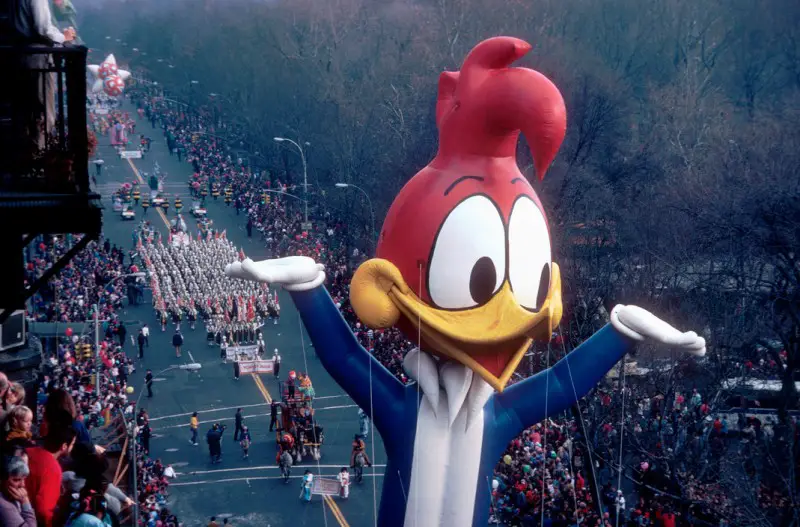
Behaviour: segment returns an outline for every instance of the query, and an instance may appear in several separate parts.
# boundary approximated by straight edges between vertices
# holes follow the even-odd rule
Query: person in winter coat
[[[280,407],[280,401],[273,399],[270,405],[270,427],[269,431],[272,432],[274,427],[280,429],[280,426],[278,422],[278,411]]]
[[[121,320],[117,329],[117,333],[119,338],[119,343],[120,347],[124,348],[125,346],[125,341],[127,334],[127,330],[123,322]]]
[[[207,442],[209,446],[209,452],[212,464],[216,464],[220,462],[221,458],[221,440],[225,427],[217,423],[216,422],[207,433]]]
[[[243,421],[242,408],[238,408],[235,417],[235,429],[233,439],[235,441],[239,441],[239,437],[242,432],[243,434]]]
[[[172,343],[175,348],[176,353],[176,357],[181,358],[181,347],[184,340],[182,335],[179,329],[176,329],[175,333],[172,339]]]
[[[0,460],[0,525],[19,527],[36,527],[37,523],[35,513],[25,486],[25,480],[29,474],[28,465],[22,457],[10,457]]]
[[[137,337],[138,349],[139,347],[138,357],[139,359],[143,359],[144,353],[144,348],[146,341],[146,339],[143,333],[143,329],[140,329]]]
[[[249,450],[251,442],[251,436],[248,428],[245,424],[242,428],[241,433],[239,437],[243,455],[243,459],[247,459],[249,456]]]

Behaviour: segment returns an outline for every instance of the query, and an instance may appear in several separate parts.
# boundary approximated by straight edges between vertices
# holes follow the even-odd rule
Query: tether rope
[[[550,363],[550,347],[548,343],[547,349],[545,373],[546,377],[545,406],[542,445],[543,454],[542,471],[542,484],[541,507],[541,526],[544,527],[544,523],[546,495],[545,494],[546,489],[545,485],[546,465],[548,456],[547,449],[547,430],[549,398]]]
[[[617,494],[615,498],[615,504],[616,508],[615,521],[616,527],[619,527],[619,521],[621,511],[620,507],[620,498],[624,498],[624,493],[622,493],[622,478],[624,470],[623,461],[623,449],[625,413],[626,372],[624,356],[623,356],[621,364],[622,373],[621,378],[622,397],[621,406],[620,426],[619,463]]]
[[[564,354],[564,360],[566,360],[567,366],[576,406],[577,406],[582,430],[585,442],[586,442],[589,465],[593,476],[594,488],[598,505],[602,503],[600,492],[598,487],[591,447],[589,445],[589,435],[588,437],[586,426],[580,406],[580,401],[577,395],[577,391],[575,387],[568,353],[567,355],[563,331],[561,326],[559,323],[559,334],[562,339],[562,347]]]

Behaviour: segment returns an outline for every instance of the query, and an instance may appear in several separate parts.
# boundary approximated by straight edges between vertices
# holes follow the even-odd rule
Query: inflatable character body
[[[531,48],[525,41],[500,36],[481,43],[470,53],[459,73],[445,72],[440,78],[437,117],[440,144],[436,158],[405,185],[390,208],[380,236],[376,258],[362,264],[351,281],[351,302],[360,319],[372,328],[400,327],[419,347],[406,356],[403,367],[416,383],[405,387],[360,345],[324,287],[324,267],[305,257],[236,262],[225,268],[229,276],[281,284],[289,291],[326,370],[374,422],[383,439],[387,457],[378,523],[382,526],[486,526],[490,504],[492,471],[509,442],[526,428],[569,407],[590,390],[639,341],[649,337],[703,355],[706,343],[693,332],[683,333],[636,306],[615,306],[609,324],[550,368],[507,388],[507,383],[534,338],[548,342],[561,317],[561,279],[558,266],[552,262],[548,227],[540,200],[516,164],[515,153],[519,132],[523,131],[531,147],[538,176],[542,178],[564,138],[566,123],[564,102],[557,88],[546,77],[530,69],[507,67]]]

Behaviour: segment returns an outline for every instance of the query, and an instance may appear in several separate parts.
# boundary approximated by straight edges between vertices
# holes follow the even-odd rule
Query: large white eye
[[[509,220],[509,280],[516,299],[524,307],[531,310],[537,310],[541,308],[548,294],[550,281],[551,246],[545,218],[539,208],[529,197],[520,197],[514,205]]]
[[[484,196],[474,196],[465,200],[453,209],[445,220],[435,240],[428,272],[428,289],[432,300],[438,307],[446,309],[464,309],[485,303],[498,291],[505,278],[505,230],[501,216],[495,204]]]

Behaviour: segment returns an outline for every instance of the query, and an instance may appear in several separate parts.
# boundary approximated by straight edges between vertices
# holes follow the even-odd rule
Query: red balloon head
[[[561,316],[560,273],[552,262],[549,232],[542,203],[517,165],[515,155],[520,132],[524,133],[533,156],[535,171],[540,181],[555,157],[566,132],[566,108],[558,88],[541,73],[522,67],[508,67],[532,48],[528,43],[512,37],[498,37],[481,42],[468,55],[460,72],[445,72],[440,75],[436,117],[439,134],[438,155],[406,184],[389,209],[379,240],[376,258],[363,263],[351,282],[351,300],[358,316],[372,328],[398,326],[415,342],[419,331],[421,348],[446,360],[455,360],[472,369],[496,389],[501,391],[534,338],[548,339]]]
[[[65,333],[67,337],[71,337],[73,334],[73,330],[71,327],[67,327],[65,331]]]

